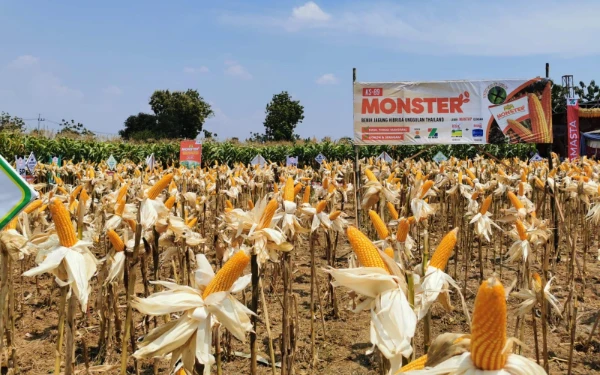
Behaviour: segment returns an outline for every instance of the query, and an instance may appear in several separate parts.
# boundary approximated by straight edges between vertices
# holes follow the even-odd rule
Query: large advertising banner
[[[567,98],[567,136],[568,154],[569,160],[573,160],[579,158],[580,152],[580,144],[579,121],[579,108],[578,99],[572,98]]]
[[[202,143],[194,140],[183,140],[180,144],[180,164],[189,168],[193,168],[201,165],[202,147]]]
[[[388,144],[395,145],[444,144],[527,143],[552,143],[551,108],[551,89],[549,80],[538,78],[529,80],[408,82],[370,83],[355,82],[354,87],[354,142],[358,145]]]

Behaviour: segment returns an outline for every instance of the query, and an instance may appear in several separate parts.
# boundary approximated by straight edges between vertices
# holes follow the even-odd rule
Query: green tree
[[[204,123],[206,119],[214,115],[210,105],[202,98],[196,90],[189,89],[184,92],[179,91],[159,90],[155,91],[151,98],[149,103],[158,120],[158,124],[164,131],[167,138],[188,138],[192,139],[196,138],[201,131]]]
[[[196,138],[201,131],[206,120],[214,115],[210,105],[202,98],[196,90],[189,89],[185,92],[181,91],[158,90],[154,92],[149,101],[153,114],[140,113],[129,117],[124,124],[124,129],[118,132],[123,139],[137,139],[141,137],[177,139],[178,138]]]
[[[124,139],[143,140],[149,138],[160,139],[165,138],[165,134],[158,124],[157,116],[152,114],[140,113],[136,115],[129,116],[124,123],[125,128],[119,131],[119,135]]]
[[[90,136],[92,137],[96,135],[93,132],[89,130],[82,124],[78,122],[77,123],[73,120],[68,121],[63,118],[59,125],[62,129],[56,135],[65,135],[86,136]]]
[[[0,131],[9,131],[24,132],[26,126],[24,121],[21,117],[12,116],[5,112],[0,112]]]
[[[596,101],[600,100],[600,87],[596,85],[595,80],[591,80],[590,84],[586,86],[586,84],[580,80],[579,87],[574,87],[574,91],[576,95],[578,95],[582,102]]]
[[[298,100],[294,101],[286,90],[278,94],[274,95],[272,101],[266,105],[266,117],[264,121],[266,139],[272,141],[292,141],[300,137],[294,133],[295,128],[304,118],[304,109]]]

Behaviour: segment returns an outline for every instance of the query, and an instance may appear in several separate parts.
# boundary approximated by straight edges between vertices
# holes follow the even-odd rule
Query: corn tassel
[[[436,249],[432,257],[429,265],[436,268],[440,270],[444,270],[457,242],[457,237],[458,227],[449,232],[445,235]]]
[[[389,231],[384,222],[378,214],[373,210],[369,210],[369,216],[377,232],[380,239],[382,240],[386,239],[389,235]]]
[[[168,173],[170,174],[163,175],[161,179],[157,182],[149,189],[147,193],[147,197],[150,199],[156,199],[161,192],[169,185],[173,178],[173,173]]]
[[[228,260],[209,283],[203,293],[203,299],[205,299],[211,294],[216,292],[227,291],[231,288],[234,283],[242,274],[247,265],[249,264],[250,258],[244,251],[238,251]]]
[[[71,247],[75,245],[78,241],[76,234],[71,221],[70,215],[68,211],[63,204],[58,198],[55,198],[50,205],[50,210],[52,215],[52,219],[55,224],[55,226],[59,239],[61,246],[67,247]]]
[[[488,371],[497,370],[504,368],[507,356],[504,351],[506,339],[507,312],[504,287],[496,278],[490,278],[482,283],[475,300],[473,316],[471,327],[471,346],[470,350],[473,363],[479,369]]]
[[[363,234],[360,230],[353,226],[349,226],[347,229],[347,233],[349,241],[356,255],[359,262],[365,267],[374,267],[383,269],[390,273],[389,269],[381,257],[377,249],[367,236]]]
[[[123,241],[120,237],[114,230],[111,229],[107,231],[107,236],[112,245],[115,250],[115,251],[120,252],[124,251],[125,246]]]

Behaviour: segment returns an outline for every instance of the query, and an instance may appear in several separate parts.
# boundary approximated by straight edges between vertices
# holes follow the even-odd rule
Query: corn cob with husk
[[[229,290],[235,281],[239,278],[250,261],[250,257],[243,251],[238,251],[229,259],[217,273],[215,276],[206,287],[203,292],[203,299],[205,299],[211,294],[217,292],[225,291]]]

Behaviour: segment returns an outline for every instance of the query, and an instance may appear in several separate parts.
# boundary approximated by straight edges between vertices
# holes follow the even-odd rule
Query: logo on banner
[[[437,139],[438,137],[438,129],[436,128],[430,128],[428,129],[429,133],[428,138],[431,139]]]
[[[201,165],[202,149],[202,143],[198,141],[192,140],[184,140],[180,142],[180,164],[188,168],[192,168],[197,167]]]
[[[495,82],[486,88],[484,94],[490,103],[497,105],[504,103],[507,97],[507,91],[508,86],[503,83]]]
[[[37,164],[37,161],[35,156],[33,152],[32,151],[30,155],[28,158],[26,163],[27,167],[32,174]]]
[[[328,159],[321,153],[319,153],[315,158],[316,162],[320,164],[324,161]]]

